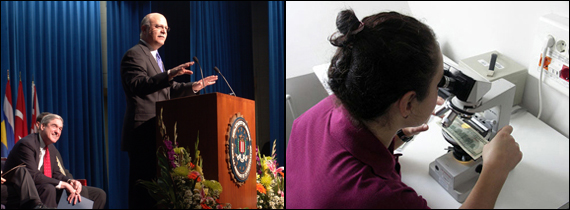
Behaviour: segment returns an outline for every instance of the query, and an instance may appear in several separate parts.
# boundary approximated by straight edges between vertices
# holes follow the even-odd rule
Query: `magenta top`
[[[286,180],[286,208],[429,208],[426,201],[413,190],[401,181],[400,168],[397,157],[393,155],[393,143],[387,148],[366,128],[357,128],[351,123],[348,111],[336,103],[337,98],[334,94],[323,100],[296,119],[293,125],[286,154],[287,171]]]

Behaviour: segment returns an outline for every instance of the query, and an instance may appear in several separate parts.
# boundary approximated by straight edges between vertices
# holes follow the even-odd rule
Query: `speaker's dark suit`
[[[157,162],[156,155],[156,117],[155,102],[183,96],[187,96],[196,95],[192,89],[193,82],[185,83],[181,83],[169,81],[167,73],[168,69],[163,66],[164,72],[161,72],[156,59],[152,56],[150,48],[141,41],[139,43],[127,51],[124,55],[121,62],[121,74],[123,89],[125,93],[127,105],[123,124],[122,135],[121,150],[129,152],[130,165],[129,168],[129,208],[152,208],[155,203],[153,198],[149,195],[147,190],[140,185],[136,185],[136,181],[140,179],[149,181],[156,178],[156,166]]]
[[[19,140],[14,146],[7,158],[5,168],[12,168],[22,163],[24,163],[37,188],[39,196],[44,204],[49,207],[57,207],[57,202],[61,194],[63,189],[56,191],[55,187],[62,181],[67,182],[70,178],[62,174],[57,165],[56,152],[50,152],[50,157],[52,174],[52,178],[45,176],[43,171],[44,167],[38,170],[39,163],[41,157],[39,133],[33,133]],[[83,186],[82,189],[81,195],[94,201],[94,208],[103,208],[106,201],[106,193],[102,190],[95,187]],[[48,147],[49,151],[57,151],[57,149],[52,143]]]

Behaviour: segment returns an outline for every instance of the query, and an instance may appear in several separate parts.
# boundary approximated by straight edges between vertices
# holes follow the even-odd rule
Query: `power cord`
[[[543,70],[545,63],[547,50],[552,47],[554,46],[555,40],[553,36],[549,35],[548,35],[542,55],[542,60],[540,69],[540,75],[538,83],[539,91],[539,111],[537,117],[539,119],[540,119],[542,111],[542,90],[541,92],[542,86],[542,80]]]

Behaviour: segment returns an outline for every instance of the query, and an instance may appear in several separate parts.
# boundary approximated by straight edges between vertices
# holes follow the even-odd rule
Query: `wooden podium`
[[[179,98],[156,103],[156,113],[159,118],[162,110],[162,117],[170,140],[174,141],[174,126],[176,121],[177,140],[178,145],[184,147],[194,156],[195,143],[199,134],[199,144],[198,148],[203,161],[203,172],[206,180],[217,180],[223,187],[219,202],[232,204],[232,208],[245,208],[256,209],[257,200],[256,185],[256,146],[255,101],[219,93],[211,93],[202,95]],[[239,112],[248,125],[251,141],[252,159],[249,174],[241,186],[232,180],[233,175],[227,160],[228,148],[226,144],[230,126],[230,121]],[[156,127],[157,148],[164,145],[158,125]],[[239,149],[242,152],[243,146],[240,140]]]

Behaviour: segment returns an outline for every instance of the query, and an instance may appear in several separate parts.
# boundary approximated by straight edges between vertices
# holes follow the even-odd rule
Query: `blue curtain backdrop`
[[[107,190],[107,175],[104,132],[102,62],[101,54],[100,2],[6,2],[2,1],[1,6],[1,26],[2,42],[1,53],[2,69],[1,94],[3,98],[6,82],[6,69],[10,69],[11,86],[13,102],[17,101],[17,86],[21,75],[26,103],[28,128],[35,119],[31,119],[32,104],[31,97],[31,87],[32,77],[35,82],[38,95],[40,111],[59,114],[64,120],[64,128],[60,139],[55,145],[61,153],[65,167],[72,173],[75,178],[85,178],[90,186],[95,186]]]
[[[270,115],[270,138],[272,145],[275,138],[277,141],[275,146],[277,153],[277,160],[280,166],[285,166],[284,155],[285,148],[284,117],[284,99],[283,95],[284,91],[284,34],[284,2],[280,1],[268,2],[268,8],[269,40],[269,85]]]
[[[254,100],[254,83],[252,53],[251,26],[251,10],[249,2],[232,1],[228,2],[207,1],[203,2],[194,1],[190,3],[190,44],[189,48],[191,57],[197,56],[204,72],[204,76],[217,74],[213,69],[216,66],[226,78],[238,97],[250,99]],[[232,92],[221,76],[218,76],[218,81],[213,85],[206,87],[205,93],[219,92],[228,94]],[[199,68],[193,68],[192,82],[201,79]]]
[[[121,146],[121,133],[126,105],[125,95],[122,86],[120,74],[120,64],[122,57],[127,50],[138,43],[139,37],[139,26],[140,22],[145,15],[151,12],[150,8],[151,2],[121,2],[107,1],[107,40],[108,82],[107,96],[108,110],[108,141],[109,165],[109,180],[108,203],[110,208],[128,209],[128,192],[129,162],[128,153],[120,150]]]
[[[4,101],[6,88],[7,78],[7,71],[10,67],[10,59],[9,46],[8,33],[3,33],[8,30],[8,6],[7,2],[2,1],[0,7],[1,38],[0,43],[1,41],[1,53],[0,76],[1,79],[0,82],[1,89],[0,94],[0,110],[2,110],[2,115],[0,115],[0,122],[4,122],[7,126],[8,122],[6,118],[5,120],[3,116],[4,114]],[[17,80],[10,76],[11,82],[11,89],[14,89]],[[7,158],[7,154],[3,154],[8,151],[4,149],[3,142],[2,144],[2,156]],[[12,139],[14,135],[14,128],[12,127],[11,136]],[[10,150],[12,146],[13,148],[13,143],[5,143],[10,146]],[[11,91],[11,95],[18,92]],[[12,96],[12,101],[14,101],[14,96]],[[12,102],[13,109],[15,104]],[[12,109],[12,113],[15,111]],[[8,127],[4,129],[9,129]],[[10,136],[10,134],[7,135]]]

